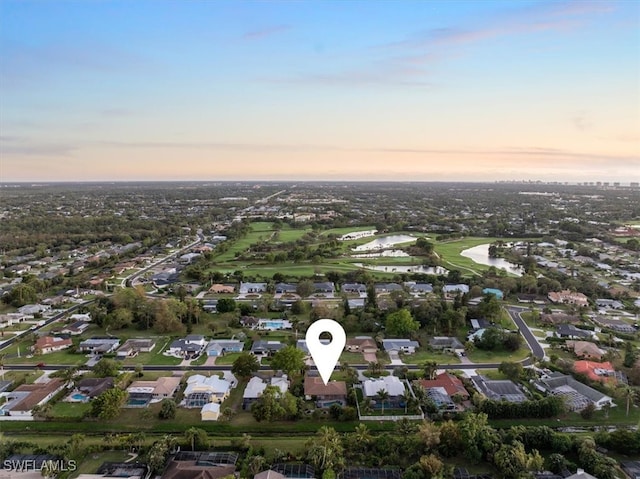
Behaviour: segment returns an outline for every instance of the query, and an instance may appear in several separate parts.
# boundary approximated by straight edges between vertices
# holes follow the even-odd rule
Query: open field
[[[72,473],[69,477],[74,478],[81,474],[95,474],[100,466],[105,462],[123,462],[132,457],[123,451],[107,451],[105,452],[90,454],[85,457],[79,465],[77,470]]]

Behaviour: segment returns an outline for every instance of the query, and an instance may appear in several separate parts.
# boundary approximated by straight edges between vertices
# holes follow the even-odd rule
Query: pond
[[[429,267],[421,265],[407,265],[403,266],[395,265],[365,265],[361,263],[353,263],[354,265],[365,269],[383,272],[396,273],[418,273],[436,275],[444,275],[448,274],[448,270],[441,267]]]
[[[489,250],[490,244],[487,243],[463,250],[460,254],[462,256],[470,259],[479,264],[497,267],[497,269],[502,269],[518,276],[522,276],[523,272],[520,266],[500,258],[489,258]]]
[[[354,254],[350,256],[357,258],[364,258],[387,257],[409,257],[409,254],[402,250],[393,249],[391,250],[385,250],[381,252],[373,253],[368,253]]]
[[[353,250],[357,252],[364,251],[370,251],[382,249],[391,246],[402,243],[414,242],[417,238],[413,236],[407,235],[389,235],[391,236],[386,236],[375,239],[367,243],[357,246]]]

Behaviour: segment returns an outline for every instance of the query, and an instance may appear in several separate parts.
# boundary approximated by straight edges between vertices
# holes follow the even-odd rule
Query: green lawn
[[[402,354],[401,357],[402,361],[406,364],[415,364],[420,365],[425,362],[430,361],[434,361],[438,364],[456,364],[460,363],[460,359],[458,357],[451,354],[445,354],[437,352],[425,350],[420,350],[412,354]]]
[[[345,362],[350,365],[361,364],[366,364],[362,354],[360,353],[356,353],[345,351],[340,355],[339,363],[343,363]]]
[[[505,351],[486,351],[475,348],[473,351],[468,351],[466,354],[471,361],[477,363],[486,363],[510,361],[513,362],[522,360],[529,356],[530,350],[524,347],[515,352]]]
[[[267,241],[272,237],[274,224],[269,222],[256,222],[250,224],[250,232],[245,236],[236,241],[230,246],[228,250],[219,255],[215,256],[215,262],[222,262],[234,260],[236,253],[241,253],[248,249],[252,245],[261,241]]]
[[[218,356],[216,359],[216,365],[232,365],[237,358],[242,354],[240,353],[227,353],[222,356]]]
[[[70,475],[70,478],[74,478],[81,474],[95,474],[100,466],[105,462],[123,462],[131,457],[124,451],[108,451],[106,452],[96,453],[87,455],[79,465],[77,470]]]
[[[78,403],[72,402],[58,401],[52,408],[51,413],[54,418],[82,418],[85,413],[89,411],[91,407],[90,403]]]
[[[278,243],[279,242],[286,243],[295,241],[302,237],[306,234],[312,231],[312,228],[308,226],[301,228],[292,228],[288,225],[284,225],[274,238],[274,242]]]

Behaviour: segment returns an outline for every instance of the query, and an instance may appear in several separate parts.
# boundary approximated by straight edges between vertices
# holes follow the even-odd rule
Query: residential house
[[[338,477],[341,479],[401,479],[403,475],[401,469],[397,468],[390,468],[386,467],[382,468],[374,468],[356,466],[352,467],[346,467]]]
[[[588,298],[584,294],[577,292],[573,292],[569,290],[565,290],[558,292],[549,292],[548,295],[549,300],[554,303],[567,304],[574,304],[578,306],[588,306]]]
[[[195,358],[202,352],[207,342],[203,336],[199,335],[189,335],[184,338],[173,341],[167,351],[167,354],[177,357],[184,358]]]
[[[251,351],[254,355],[259,356],[270,356],[281,349],[285,347],[285,345],[279,341],[255,341],[252,346]]]
[[[479,319],[470,319],[471,328],[475,331],[489,328],[493,326],[491,322],[487,320],[482,318],[477,318]]]
[[[220,414],[220,403],[207,403],[202,407],[201,412],[201,421],[218,421]]]
[[[375,400],[378,393],[382,390],[386,391],[390,397],[386,402],[386,406],[398,406],[402,401],[401,397],[405,394],[405,385],[397,376],[386,376],[378,379],[368,379],[363,382],[363,394],[366,398]]]
[[[515,403],[523,402],[528,399],[520,387],[510,380],[490,380],[483,376],[472,376],[472,382],[478,391],[489,399],[499,401],[503,400]]]
[[[560,324],[556,329],[555,336],[560,338],[577,339],[588,339],[593,337],[594,333],[591,331],[585,330],[578,328],[573,325],[569,324]]]
[[[595,344],[591,342],[585,341],[568,341],[564,344],[568,349],[573,351],[576,356],[582,358],[586,359],[590,359],[601,360],[606,353],[605,351],[601,349]]]
[[[269,469],[269,470],[262,471],[257,474],[254,475],[253,479],[287,479],[285,478],[287,477],[282,474]]]
[[[459,378],[449,373],[445,372],[436,376],[435,379],[431,380],[422,379],[414,382],[427,390],[434,388],[443,388],[448,396],[453,397],[451,396],[457,395],[466,400],[470,397],[462,382]]]
[[[395,283],[376,283],[374,287],[375,287],[375,291],[377,294],[386,293],[390,293],[396,291],[403,291],[403,287],[399,284]]]
[[[145,353],[150,352],[154,349],[155,345],[155,340],[151,339],[133,338],[127,340],[124,344],[117,349],[116,354],[117,359],[123,359],[137,356],[138,353]]]
[[[184,392],[184,403],[185,407],[201,407],[208,403],[213,402],[222,403],[227,397],[232,386],[230,382],[220,378],[216,375],[207,377],[199,374],[187,378],[187,386]]]
[[[258,318],[256,318],[252,316],[242,316],[239,321],[242,326],[246,328],[254,328],[258,325],[259,321]]]
[[[594,476],[588,473],[582,469],[578,468],[576,472],[576,473],[566,477],[565,479],[599,479]]]
[[[207,345],[205,349],[207,356],[221,356],[227,353],[238,353],[243,351],[244,347],[244,342],[239,340],[229,339],[216,339],[210,341]]]
[[[446,299],[453,299],[455,296],[469,293],[469,286],[465,284],[447,284],[443,286],[443,292]]]
[[[243,295],[250,294],[256,294],[265,293],[267,290],[267,283],[260,283],[240,282],[239,294]]]
[[[636,328],[630,324],[616,318],[610,318],[598,316],[593,319],[597,324],[604,328],[610,329],[614,331],[623,333],[632,334],[636,333]]]
[[[561,324],[577,324],[581,323],[581,319],[577,316],[563,313],[550,313],[548,314],[544,313],[540,315],[540,321],[544,324],[556,325]]]
[[[15,416],[29,421],[32,417],[32,410],[35,406],[39,406],[46,403],[65,388],[65,383],[60,379],[55,378],[45,383],[22,384],[9,393],[4,393],[6,400],[0,407],[0,416]]]
[[[464,352],[464,346],[461,341],[454,337],[434,337],[429,340],[429,345],[433,350],[453,353],[456,352]]]
[[[85,378],[81,380],[76,384],[75,389],[81,393],[89,399],[93,399],[101,394],[105,391],[114,387],[114,379],[110,377],[105,378]]]
[[[69,320],[74,322],[79,321],[91,322],[91,317],[90,313],[75,313],[77,314],[72,314],[69,316]]]
[[[343,293],[352,294],[357,294],[361,295],[366,294],[367,288],[366,284],[358,283],[344,283],[341,288]]]
[[[423,295],[425,294],[429,294],[433,292],[433,284],[429,283],[405,282],[404,285],[409,291],[409,292],[415,296]]]
[[[305,339],[298,339],[296,343],[296,347],[301,350],[308,356],[310,353]],[[331,339],[319,339],[320,343],[324,345],[327,345],[331,343]]]
[[[574,370],[576,373],[583,374],[593,381],[606,382],[616,382],[616,372],[614,366],[609,362],[595,362],[587,360],[579,360],[574,362]]]
[[[369,336],[358,336],[356,337],[347,339],[345,347],[348,352],[361,353],[370,353],[375,354],[378,350],[377,344],[374,339]]]
[[[149,402],[157,402],[167,398],[173,398],[180,385],[181,377],[179,376],[167,376],[165,377],[160,377],[155,380],[149,381],[134,381],[126,390],[132,395],[149,395]]]
[[[234,476],[236,471],[237,454],[217,452],[198,452],[184,451],[176,454],[169,462],[160,479],[221,479],[225,477]]]
[[[33,319],[32,316],[19,313],[9,313],[0,315],[0,328],[8,327],[21,322],[28,319]]]
[[[259,377],[255,376],[250,379],[243,394],[243,409],[249,409],[251,405],[262,395],[267,386],[274,386],[278,388],[283,395],[289,388],[289,381],[286,375],[282,374],[271,377],[269,380],[265,380]]]
[[[235,293],[235,285],[227,284],[223,284],[215,283],[217,284],[212,284],[210,288],[209,289],[209,293],[218,294],[230,294]]]
[[[52,306],[43,304],[28,304],[18,308],[17,312],[24,315],[31,315],[42,314],[50,310]]]
[[[311,466],[306,464],[276,463],[278,464],[273,464],[271,469],[276,472],[283,475],[287,479],[313,479],[316,477],[314,468]]]
[[[405,354],[411,354],[415,353],[416,349],[420,347],[419,342],[406,339],[383,339],[383,349],[387,352],[393,352],[391,351],[401,352]]]
[[[602,309],[613,309],[617,310],[624,309],[624,305],[621,301],[609,299],[596,299],[596,306]]]
[[[77,321],[73,323],[62,328],[60,331],[62,334],[66,334],[76,336],[80,335],[88,329],[91,324],[85,321]]]
[[[33,351],[37,354],[47,354],[49,353],[63,350],[72,346],[72,340],[68,338],[64,338],[51,336],[44,336],[39,338],[38,338],[33,346]]]
[[[546,297],[534,294],[518,294],[516,295],[518,302],[523,303],[531,303],[540,305],[544,304],[548,301]]]
[[[106,462],[101,465],[96,472],[96,474],[80,474],[76,476],[76,479],[130,479],[145,479],[149,474],[149,467],[145,464],[135,461],[133,462]]]
[[[289,294],[296,294],[297,289],[297,285],[295,284],[283,283],[277,283],[275,286],[274,293],[278,295]]]
[[[314,294],[319,295],[333,294],[335,290],[334,284],[331,282],[315,282],[313,283],[314,289]]]
[[[334,404],[345,406],[347,398],[347,387],[345,381],[330,381],[325,385],[321,377],[307,374],[304,383],[304,388],[305,400],[316,400],[316,406],[322,408],[327,408]]]
[[[534,386],[539,390],[546,393],[565,397],[565,401],[570,411],[580,411],[585,408],[589,404],[593,404],[598,411],[606,404],[614,406],[612,398],[578,381],[571,376],[558,373],[552,373],[552,374],[534,382]]]
[[[92,338],[83,341],[79,344],[78,348],[80,352],[85,353],[94,354],[92,355],[106,354],[110,353],[116,350],[120,343],[119,339],[115,338]]]

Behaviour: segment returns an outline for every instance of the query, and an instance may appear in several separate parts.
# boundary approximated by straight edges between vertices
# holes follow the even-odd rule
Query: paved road
[[[514,322],[518,327],[521,333],[528,344],[535,358],[542,360],[545,356],[544,350],[538,341],[536,337],[522,318],[521,313],[529,311],[529,308],[514,306],[507,306],[507,310]]]

